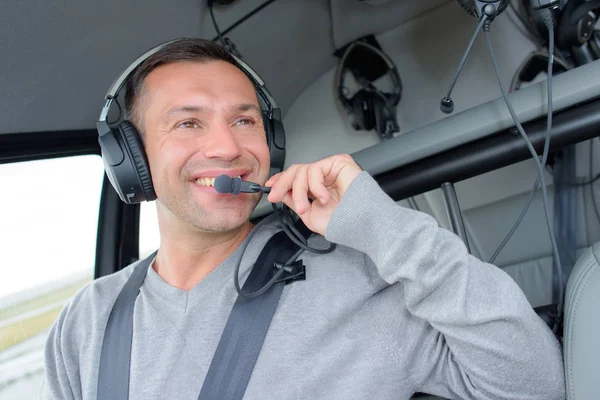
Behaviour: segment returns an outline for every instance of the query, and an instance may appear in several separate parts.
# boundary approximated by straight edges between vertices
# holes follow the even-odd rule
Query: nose
[[[204,154],[206,158],[216,158],[228,161],[233,160],[241,155],[241,150],[237,138],[226,123],[222,123],[217,126],[214,126],[209,135],[208,142],[205,147]]]

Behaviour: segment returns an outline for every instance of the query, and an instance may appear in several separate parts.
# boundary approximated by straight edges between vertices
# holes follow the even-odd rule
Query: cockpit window
[[[79,289],[93,280],[99,205],[104,172],[101,157],[88,155],[6,164],[0,166],[0,400],[39,398],[44,380],[44,367],[43,352],[48,330],[64,306]]]

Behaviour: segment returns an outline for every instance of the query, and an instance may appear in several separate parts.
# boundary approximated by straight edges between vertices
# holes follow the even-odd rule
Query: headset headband
[[[342,57],[336,71],[336,82],[339,98],[345,100],[347,99],[343,92],[345,62],[347,57],[355,46],[362,46],[370,50],[381,57],[385,61],[388,66],[390,76],[395,89],[392,94],[392,98],[394,106],[399,101],[402,89],[401,81],[396,66],[388,55],[374,46],[371,45],[362,41],[356,41],[349,45],[346,51]]]
[[[113,101],[116,98],[128,79],[133,73],[144,61],[167,45],[168,45],[184,39],[178,38],[158,45],[147,51],[139,57],[123,71],[110,87],[105,97],[105,103],[102,109],[97,125],[100,136],[104,135],[110,131],[107,121],[108,114]],[[267,108],[264,112],[268,118],[272,119],[273,117],[280,118],[280,111],[275,101],[266,88],[264,82],[256,72],[247,64],[233,54],[229,53],[234,59],[238,65],[235,65],[242,70],[252,82],[264,103]]]

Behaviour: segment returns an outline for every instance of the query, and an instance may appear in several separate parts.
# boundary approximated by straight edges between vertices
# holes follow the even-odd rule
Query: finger
[[[288,192],[287,194],[283,196],[282,203],[283,203],[293,210],[294,204],[294,200],[291,192]],[[300,215],[299,213],[298,215],[307,227],[312,230],[310,222],[310,210]]]
[[[273,186],[274,183],[278,180],[282,173],[280,173],[282,172],[278,173],[269,178],[265,183],[264,186],[269,186],[269,187]]]
[[[296,172],[300,165],[293,165],[286,170],[278,174],[276,181],[272,183],[271,187],[271,191],[268,197],[269,201],[274,203],[282,201],[283,196],[292,189],[292,183],[295,177]]]
[[[271,189],[267,195],[267,200],[271,202],[277,202],[273,200],[275,197],[275,195],[271,196],[272,191],[272,186],[279,180],[280,176],[280,174],[276,174],[270,178],[265,182],[264,186],[269,188]]]
[[[295,207],[293,208],[295,212],[299,215],[303,214],[309,209],[310,205],[308,199],[308,191],[309,187],[308,182],[308,166],[303,166],[298,169],[295,178],[292,184],[292,194],[294,201]]]
[[[289,192],[285,194],[281,200],[282,203],[286,205],[291,209],[293,210],[294,206],[294,201],[291,192]]]
[[[362,170],[350,156],[346,154],[342,154],[323,159],[315,163],[323,172],[324,184],[328,187],[333,188],[342,195],[356,176],[362,172]]]
[[[308,180],[310,191],[314,197],[318,198],[321,204],[325,205],[329,198],[329,193],[327,189],[324,184],[324,175],[322,169],[312,163],[308,168]]]
[[[276,198],[275,192],[273,189],[274,184],[278,181],[279,177],[278,175],[279,174],[275,175],[265,182],[265,187],[269,187],[271,189],[267,195],[268,202],[269,201],[273,203],[278,202],[274,199]]]
[[[320,160],[314,163],[314,167],[320,170],[320,172],[323,177],[323,184],[329,185],[335,182],[336,177],[337,173],[337,164],[336,166],[338,160],[335,156],[331,156]]]

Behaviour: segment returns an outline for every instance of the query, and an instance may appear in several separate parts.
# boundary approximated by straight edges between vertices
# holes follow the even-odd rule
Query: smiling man
[[[270,155],[255,87],[232,57],[215,43],[199,39],[184,39],[165,46],[145,60],[127,82],[126,111],[141,136],[155,191],[161,242],[155,258],[151,259],[134,307],[129,399],[197,399],[237,294],[233,282],[234,266],[254,227],[248,220],[261,194],[223,195],[214,191],[213,180],[220,173],[271,186],[269,201],[286,203],[315,234],[309,239],[312,247],[327,247],[326,240],[339,245],[329,254],[304,253],[302,257],[307,269],[307,279],[285,287],[244,395],[244,399],[406,399],[419,390],[450,398],[495,399],[564,399],[564,381],[560,347],[556,339],[531,308],[522,292],[506,273],[469,255],[459,237],[441,228],[431,216],[398,206],[349,155],[335,155],[311,164],[295,165],[269,179]],[[50,332],[46,348],[46,399],[96,399],[102,345],[109,315],[118,296],[139,262],[97,281],[80,291],[65,308]],[[281,228],[268,224],[256,231],[242,257],[241,278],[246,278],[263,246]]]
[[[269,150],[267,146],[261,111],[254,87],[242,71],[230,63],[222,60],[208,62],[186,61],[163,64],[148,74],[143,84],[143,94],[139,99],[132,96],[130,106],[134,121],[144,136],[145,147],[158,200],[156,204],[161,234],[161,245],[153,267],[167,283],[184,290],[189,290],[231,254],[242,242],[253,228],[248,220],[260,197],[256,195],[224,196],[216,194],[211,180],[222,174],[258,182],[266,182],[270,169]]]

